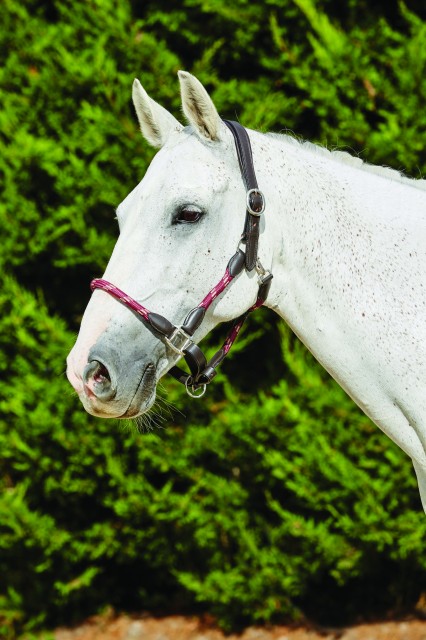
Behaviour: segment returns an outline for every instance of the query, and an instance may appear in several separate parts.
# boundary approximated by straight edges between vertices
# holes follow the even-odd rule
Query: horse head
[[[142,180],[117,208],[117,216],[120,233],[103,278],[174,325],[180,325],[185,317],[216,284],[236,250],[244,222],[246,194],[231,133],[219,116],[213,102],[200,82],[189,73],[179,72],[183,111],[190,125],[184,127],[166,110],[150,98],[136,79],[133,86],[133,100],[142,133],[148,143],[159,149]],[[135,417],[147,411],[154,404],[157,380],[175,365],[180,356],[153,326],[102,288],[95,288],[84,314],[78,338],[68,357],[67,375],[88,413],[103,417]],[[194,331],[194,341],[198,342],[218,323],[233,319],[245,312],[256,299],[259,286],[256,270],[240,269],[230,287],[209,304],[202,322]],[[269,245],[262,238],[262,257],[268,265],[272,259]],[[261,218],[259,225],[262,234],[264,224]]]

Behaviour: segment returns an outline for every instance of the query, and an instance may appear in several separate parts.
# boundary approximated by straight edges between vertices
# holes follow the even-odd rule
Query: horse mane
[[[386,178],[395,181],[426,191],[426,179],[419,179],[408,177],[399,170],[367,163],[360,158],[352,155],[348,152],[336,149],[331,150],[323,146],[309,142],[298,137],[292,132],[287,132],[286,134],[268,133],[266,135],[298,147],[310,152],[330,158],[339,162]]]

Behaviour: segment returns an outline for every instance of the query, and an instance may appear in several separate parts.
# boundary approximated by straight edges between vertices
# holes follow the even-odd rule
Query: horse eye
[[[174,223],[185,224],[189,224],[193,223],[198,222],[201,217],[203,213],[201,209],[193,205],[186,205],[181,207],[177,213],[174,218]]]

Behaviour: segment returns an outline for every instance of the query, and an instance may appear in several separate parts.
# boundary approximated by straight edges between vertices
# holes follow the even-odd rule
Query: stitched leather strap
[[[254,189],[258,189],[257,181],[254,169],[252,152],[250,140],[246,130],[242,125],[235,121],[224,120],[224,122],[233,134],[234,138],[241,171],[247,191]]]
[[[254,190],[258,190],[258,185],[254,169],[252,151],[249,137],[245,128],[237,122],[225,120],[223,121],[233,134],[240,168],[247,192]],[[260,226],[260,218],[252,214],[247,208],[244,230],[242,239],[246,245],[246,268],[249,272],[255,267],[258,253],[258,246]]]

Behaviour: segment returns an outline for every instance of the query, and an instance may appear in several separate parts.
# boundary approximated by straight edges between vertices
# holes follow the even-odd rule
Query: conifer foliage
[[[133,427],[86,416],[65,379],[65,359],[89,296],[88,281],[103,272],[117,234],[113,210],[145,172],[153,153],[140,136],[129,98],[133,76],[139,76],[153,97],[180,118],[177,71],[180,67],[195,73],[210,91],[221,114],[258,130],[291,131],[329,147],[349,148],[370,162],[392,166],[418,178],[426,168],[426,26],[423,3],[318,0],[218,1],[186,0],[96,0],[69,3],[58,0],[3,0],[1,7],[0,201],[2,286],[0,298],[0,637],[12,640],[23,632],[75,619],[111,604],[118,609],[185,610],[197,608],[213,613],[224,626],[309,616],[329,624],[411,608],[426,586],[426,521],[421,507],[410,460],[366,419],[285,327],[265,310],[257,312],[204,403],[191,403],[171,381],[164,381],[167,400],[160,400],[158,418],[166,428],[143,434]],[[260,376],[254,381],[246,376],[254,361]],[[183,410],[168,413],[168,401]]]

